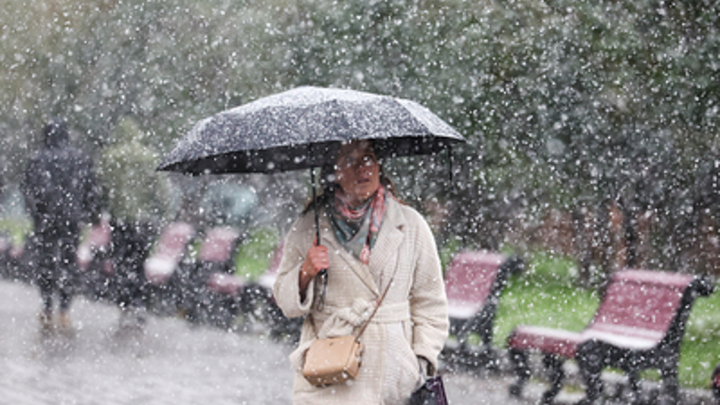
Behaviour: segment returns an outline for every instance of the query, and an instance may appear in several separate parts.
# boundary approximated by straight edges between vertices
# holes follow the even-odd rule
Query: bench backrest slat
[[[159,239],[154,255],[167,258],[177,263],[182,257],[194,234],[194,228],[190,224],[183,222],[176,222],[168,225],[162,233]]]
[[[109,245],[111,240],[112,228],[108,220],[103,219],[100,223],[96,225],[91,227],[88,235],[87,242],[93,247],[104,247]]]
[[[178,265],[183,258],[194,235],[194,229],[192,225],[182,222],[175,222],[164,228],[158,240],[151,256],[145,261],[144,266],[145,275],[152,284],[160,284],[166,282],[175,271]]]
[[[218,227],[209,230],[200,248],[199,255],[199,259],[204,262],[210,262],[223,263],[232,259],[232,255],[240,236],[240,232],[232,227]]]
[[[692,276],[655,271],[626,269],[613,275],[613,279],[597,312],[590,327],[598,329],[605,329],[624,330],[627,335],[634,335],[634,329],[639,333],[646,331],[656,331],[664,334],[669,330],[681,304],[684,291],[693,280]],[[626,328],[617,328],[621,326]]]
[[[76,260],[78,265],[81,270],[87,270],[97,250],[109,249],[111,240],[112,228],[109,222],[104,218],[100,223],[91,227],[86,239],[78,246],[76,254],[77,258]]]
[[[446,279],[445,284],[448,301],[455,302],[482,305],[489,295],[501,265],[507,260],[506,256],[497,253],[481,252],[464,252],[456,255],[452,261],[445,274]]]

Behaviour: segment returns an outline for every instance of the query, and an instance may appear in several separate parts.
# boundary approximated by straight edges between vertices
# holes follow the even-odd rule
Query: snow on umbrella
[[[271,173],[322,166],[327,163],[334,163],[335,153],[341,142],[353,140],[372,140],[378,157],[392,157],[435,153],[465,139],[449,125],[426,108],[415,102],[398,98],[350,90],[309,87],[300,87],[221,112],[198,122],[163,160],[158,169],[192,174],[215,173]]]

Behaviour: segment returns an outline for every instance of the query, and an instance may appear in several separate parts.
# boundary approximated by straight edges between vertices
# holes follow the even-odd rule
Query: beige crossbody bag
[[[307,381],[316,386],[324,386],[341,383],[357,377],[361,365],[364,348],[359,339],[382,303],[392,283],[391,279],[369,318],[364,323],[357,334],[323,339],[316,339],[306,352],[305,361],[302,372]]]

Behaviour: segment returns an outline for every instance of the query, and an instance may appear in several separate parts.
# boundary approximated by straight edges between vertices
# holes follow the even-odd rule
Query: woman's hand
[[[320,245],[313,245],[308,251],[304,262],[300,270],[299,283],[301,300],[305,300],[305,292],[309,283],[320,271],[329,268],[329,256],[327,247]]]

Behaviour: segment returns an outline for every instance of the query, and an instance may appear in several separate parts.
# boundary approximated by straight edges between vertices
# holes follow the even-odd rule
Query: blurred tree
[[[406,169],[394,168],[411,201],[439,197],[450,203],[449,237],[460,236],[463,245],[498,248],[515,227],[533,228],[551,206],[569,211],[586,206],[594,224],[588,249],[600,249],[598,263],[585,265],[609,272],[618,261],[602,250],[611,249],[609,203],[624,210],[624,230],[620,235],[630,246],[623,252],[634,261],[639,219],[654,211],[656,242],[652,266],[677,268],[693,238],[688,232],[695,227],[686,215],[702,149],[717,149],[718,6],[709,1],[663,2],[651,0],[636,2],[578,2],[574,0],[477,2],[459,1],[395,1],[372,3],[353,1],[336,4],[318,0],[300,1],[300,18],[294,62],[301,83],[357,88],[411,98],[439,113],[469,138],[469,145],[455,151],[459,168],[453,187],[417,187],[415,177],[426,183],[440,172],[432,162],[408,163]],[[430,171],[432,176],[408,176]]]
[[[110,143],[107,136],[123,116],[133,116],[150,146],[164,153],[198,118],[300,84],[345,87],[417,100],[454,125],[470,141],[453,152],[453,185],[448,181],[446,156],[387,163],[408,202],[423,210],[427,201],[448,211],[438,240],[466,247],[498,248],[538,228],[549,209],[575,212],[576,228],[590,232],[586,250],[606,248],[609,222],[602,220],[607,201],[622,209],[627,258],[655,267],[698,270],[691,247],[713,235],[697,231],[699,225],[717,231],[716,219],[695,212],[708,201],[697,187],[718,151],[720,74],[720,4],[710,0],[641,0],[637,1],[517,0],[482,1],[456,0],[391,0],[378,2],[313,0],[259,2],[254,0],[74,1],[11,0],[0,12],[0,59],[9,69],[0,78],[0,126],[3,135],[1,155],[10,181],[16,178],[36,134],[29,132],[50,115],[63,115],[79,126],[76,135],[95,151]],[[582,259],[585,269],[610,269],[615,261]],[[652,224],[652,248],[638,245]],[[298,194],[282,189],[279,199]],[[577,256],[609,257],[584,251]]]
[[[114,131],[115,142],[103,150],[99,164],[99,175],[104,189],[108,207],[113,219],[129,223],[137,222],[158,224],[170,215],[171,199],[171,185],[165,173],[156,171],[158,156],[147,144],[146,134],[141,131],[136,122],[131,117],[125,117],[119,121]]]
[[[111,141],[108,136],[121,118],[131,114],[142,130],[148,133],[147,144],[163,152],[197,120],[212,113],[288,87],[294,80],[287,72],[285,33],[294,9],[280,0],[269,6],[262,2],[216,0],[199,2],[188,0],[144,2],[139,0],[98,2],[86,0],[63,0],[49,3],[41,0],[12,0],[0,12],[1,36],[0,59],[9,63],[9,72],[0,77],[0,123],[0,129],[13,147],[0,152],[9,162],[8,171],[16,178],[28,154],[27,139],[28,128],[38,127],[49,116],[64,116],[79,130],[75,134],[86,147],[96,152]]]

